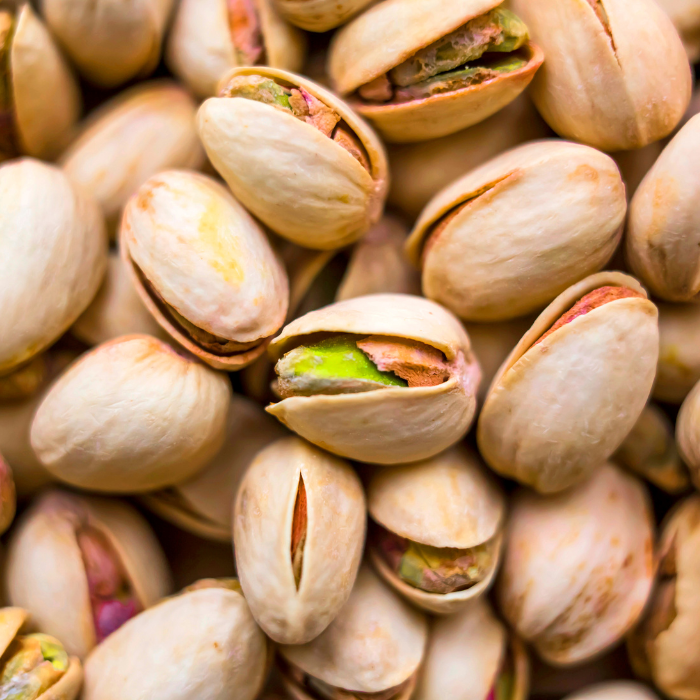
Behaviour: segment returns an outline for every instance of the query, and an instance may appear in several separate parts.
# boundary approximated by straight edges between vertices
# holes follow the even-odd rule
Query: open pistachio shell
[[[32,159],[20,159],[3,164],[0,168],[0,204],[3,214],[0,224],[0,305],[5,331],[0,340],[0,376],[23,364],[57,340],[86,308],[97,291],[105,270],[107,259],[107,239],[101,213],[96,202],[76,189],[60,169]]]
[[[330,624],[349,597],[361,560],[364,543],[366,514],[364,493],[358,477],[349,464],[314,447],[295,436],[277,441],[259,453],[242,479],[235,501],[233,520],[233,535],[238,575],[253,616],[268,636],[281,644],[303,644],[317,637]]]
[[[264,352],[268,340],[283,325],[288,305],[288,282],[283,268],[273,251],[262,229],[222,185],[207,176],[187,171],[165,171],[148,179],[126,205],[121,228],[121,251],[142,300],[159,324],[185,348],[216,369],[240,369]]]
[[[624,187],[618,169],[611,158],[589,147],[557,140],[546,140],[519,146],[470,172],[438,194],[423,211],[407,243],[407,251],[414,264],[421,264],[423,289],[426,296],[446,306],[459,316],[469,321],[499,321],[530,313],[546,304],[572,284],[603,267],[612,255],[620,239],[626,210]]]
[[[485,545],[489,547],[488,560],[471,585],[451,592],[443,593],[421,589],[411,578],[392,568],[381,547],[381,542],[370,535],[369,556],[378,573],[397,591],[415,605],[430,612],[443,614],[456,612],[487,591],[493,581],[500,560],[502,535],[505,519],[505,504],[503,494],[476,455],[461,448],[453,448],[430,459],[412,464],[389,467],[375,472],[368,486],[368,511],[373,521],[394,535],[419,544],[446,551],[445,558],[455,557],[454,550],[467,550]],[[477,567],[472,559],[470,566]]]
[[[229,379],[194,360],[178,354],[168,345],[152,337],[135,335],[122,337],[98,346],[81,357],[53,385],[36,412],[31,429],[32,446],[43,465],[58,479],[79,487],[115,493],[134,493],[152,490],[183,481],[201,470],[217,452],[224,442],[226,417],[231,395]]]
[[[274,0],[277,9],[283,16],[295,25],[308,31],[323,32],[333,29],[343,24],[372,2],[372,0]]]
[[[200,98],[215,96],[218,82],[225,73],[236,66],[249,64],[252,58],[256,62],[287,70],[300,71],[303,65],[305,52],[305,41],[302,33],[287,23],[278,13],[273,0],[253,0],[252,8],[257,18],[257,35],[248,51],[236,46],[230,22],[235,5],[246,4],[246,0],[181,0],[176,10],[165,53],[167,63],[174,73]]]
[[[565,700],[659,700],[658,696],[647,686],[637,682],[616,680],[596,684],[566,696]]]
[[[210,700],[254,700],[262,688],[267,669],[267,641],[251,615],[243,595],[232,587],[217,587],[214,581],[209,587],[197,588],[168,599],[136,616],[96,648],[86,660],[83,700],[191,700],[195,698]]]
[[[685,50],[671,21],[654,0],[640,0],[633,5],[627,0],[606,0],[602,2],[582,2],[578,0],[511,0],[512,9],[526,22],[534,41],[542,47],[546,56],[546,68],[535,76],[530,92],[539,111],[552,128],[561,136],[586,143],[602,150],[613,151],[640,148],[669,134],[679,122],[688,104],[691,90],[691,75]]]
[[[686,52],[691,63],[697,63],[700,58],[700,2],[696,0],[655,0],[669,16],[677,30],[683,42]]]
[[[41,496],[21,518],[10,538],[5,573],[8,596],[11,603],[28,609],[37,628],[62,640],[68,652],[82,658],[109,632],[138,611],[153,604],[169,591],[171,583],[167,563],[158,543],[148,524],[131,506],[117,501],[81,496],[62,491],[52,491]],[[83,536],[88,532],[102,540],[101,555],[90,557],[103,567],[99,574],[86,564],[86,555],[93,552],[84,548]],[[120,581],[122,586],[116,592],[112,590]]]
[[[303,90],[331,110],[354,140],[367,167],[336,141],[290,112],[250,98],[221,96],[209,99],[199,108],[198,119],[199,135],[211,162],[227,183],[238,200],[258,218],[280,236],[306,247],[320,249],[338,248],[358,240],[380,218],[388,185],[388,167],[383,147],[378,137],[343,101],[326,89],[301,76],[274,68],[258,66],[234,69],[221,79],[219,95],[224,94],[229,83],[244,76],[259,76],[270,79],[285,87]],[[289,172],[295,172],[295,178],[289,179]]]
[[[435,386],[396,386],[360,393],[342,393],[334,395],[291,396],[266,408],[288,427],[315,444],[334,453],[360,461],[381,464],[393,464],[428,458],[440,452],[461,439],[468,429],[474,416],[480,371],[471,350],[468,336],[457,319],[440,306],[428,300],[408,295],[375,294],[339,302],[310,313],[290,323],[270,345],[270,353],[275,361],[316,334],[351,334],[361,337],[375,334],[403,341],[414,341],[440,351],[451,368],[448,380]]]
[[[634,278],[617,272],[602,272],[590,276],[566,290],[544,310],[505,361],[492,383],[479,419],[477,435],[480,450],[487,463],[499,473],[531,486],[543,493],[557,492],[583,480],[616,450],[633,427],[646,403],[652,387],[658,356],[658,336],[657,309]],[[582,312],[571,308],[589,293],[604,288],[629,290],[633,296],[619,298]],[[570,313],[576,313],[572,320],[553,330],[553,326]]]
[[[363,566],[358,575],[350,597],[335,619],[319,637],[304,645],[280,646],[279,651],[287,667],[283,668],[287,690],[294,700],[311,700],[313,696],[305,683],[299,683],[299,676],[310,677],[328,686],[361,693],[386,693],[388,700],[409,700],[415,687],[416,675],[424,655],[428,634],[426,618],[383,584],[367,566]],[[397,687],[397,694],[389,696],[387,691]]]
[[[700,489],[700,382],[698,382],[685,399],[681,407],[676,424],[676,439],[681,456],[690,470],[692,479],[696,487]]]

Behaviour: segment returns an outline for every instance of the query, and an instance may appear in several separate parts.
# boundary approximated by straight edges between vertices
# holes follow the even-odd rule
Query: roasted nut
[[[324,32],[335,28],[343,24],[372,2],[372,0],[274,0],[276,7],[284,17],[297,26],[309,31],[318,32]]]
[[[629,681],[618,681],[616,680],[593,685],[581,690],[566,696],[565,700],[659,700],[657,695],[648,687],[640,683]]]
[[[323,632],[338,614],[350,595],[361,560],[365,533],[365,498],[359,478],[346,462],[321,451],[296,437],[278,440],[258,454],[243,477],[235,501],[233,520],[233,537],[238,575],[253,616],[268,636],[281,644],[305,644]]]
[[[451,134],[486,119],[515,99],[528,85],[544,59],[542,51],[529,40],[528,29],[521,19],[494,0],[388,0],[374,5],[335,34],[329,53],[329,73],[336,90],[342,95],[351,95],[351,105],[363,116],[369,119],[387,141],[397,142],[419,141]]]
[[[158,543],[146,522],[132,507],[120,502],[80,496],[62,491],[52,491],[40,497],[22,517],[10,537],[6,570],[6,584],[10,603],[26,608],[40,629],[61,639],[69,653],[83,658],[90,650],[130,618],[169,592],[170,576],[165,558]]]
[[[696,63],[700,58],[700,2],[696,0],[656,0],[672,20],[683,42],[686,52],[691,63]]]
[[[451,613],[461,609],[471,601],[485,593],[493,581],[501,556],[502,532],[505,519],[505,504],[502,492],[475,455],[461,448],[453,448],[435,457],[413,464],[390,467],[375,472],[368,486],[368,508],[371,521],[369,533],[369,556],[378,573],[396,590],[414,604],[430,612]]]
[[[696,487],[700,490],[700,381],[686,397],[679,412],[676,425],[676,439],[681,456],[690,470],[692,480]]]
[[[506,153],[470,172],[437,195],[423,211],[407,243],[407,252],[414,264],[422,266],[423,291],[426,296],[446,306],[463,319],[473,321],[505,320],[532,312],[546,304],[572,284],[603,267],[612,255],[620,239],[626,210],[624,187],[618,170],[611,158],[587,146],[551,140],[523,145]]]
[[[227,377],[195,361],[179,355],[168,345],[148,336],[132,335],[104,343],[84,355],[63,374],[51,388],[36,412],[31,429],[31,444],[41,462],[56,478],[78,487],[115,493],[133,493],[152,490],[183,481],[201,470],[220,448],[225,438],[225,426],[231,391]]]
[[[502,612],[519,635],[531,644],[546,663],[561,666],[572,665],[594,657],[620,640],[640,616],[651,589],[654,573],[653,542],[653,516],[647,491],[643,483],[610,464],[604,464],[583,484],[562,494],[546,497],[521,489],[513,499],[502,571],[497,590]]]
[[[277,234],[306,247],[320,249],[337,248],[356,241],[380,218],[388,185],[388,169],[383,147],[374,133],[344,102],[327,90],[298,75],[267,67],[235,68],[221,80],[218,97],[206,100],[197,113],[199,134],[211,162],[243,205]]]
[[[472,354],[467,334],[456,318],[434,302],[408,295],[376,294],[343,301],[307,314],[287,325],[270,346],[271,357],[277,362],[278,392],[284,399],[266,408],[288,427],[315,444],[334,453],[360,461],[382,464],[402,463],[431,457],[458,441],[467,431],[473,419],[480,374],[478,364]]]
[[[499,473],[531,486],[543,493],[557,492],[583,480],[616,450],[633,427],[645,405],[652,387],[658,356],[658,336],[657,311],[635,278],[616,272],[601,272],[585,279],[566,290],[543,311],[506,360],[493,381],[479,418],[477,436],[481,454],[490,466]]]

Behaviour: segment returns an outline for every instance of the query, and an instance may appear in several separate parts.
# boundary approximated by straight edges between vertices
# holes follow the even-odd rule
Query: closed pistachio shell
[[[641,482],[610,464],[603,464],[586,482],[563,493],[547,497],[522,489],[514,497],[510,513],[505,554],[497,591],[501,609],[507,620],[524,640],[530,642],[545,662],[559,666],[568,666],[591,659],[620,640],[641,615],[652,585],[654,573],[653,540],[653,516],[647,491]]]
[[[670,17],[682,40],[691,63],[696,63],[700,58],[700,2],[696,0],[657,0],[658,3]]]
[[[20,159],[0,166],[0,203],[3,213],[0,230],[0,300],[6,331],[0,341],[0,374],[4,374],[21,365],[57,340],[86,308],[97,291],[105,270],[107,259],[107,239],[101,214],[97,203],[74,187],[58,168],[30,159]]]
[[[499,473],[531,486],[543,493],[557,492],[582,481],[617,449],[636,422],[646,403],[652,387],[658,356],[658,336],[657,309],[634,278],[617,272],[602,272],[590,276],[566,290],[545,309],[511,353],[493,380],[480,415],[477,433],[479,448],[487,463]],[[592,291],[606,289],[612,293],[614,300],[582,309],[573,307]],[[617,287],[623,295],[630,294],[625,298],[615,298]],[[559,318],[565,324],[553,330]]]
[[[566,696],[565,700],[659,700],[658,696],[647,686],[637,682],[620,680],[617,680],[595,684]]]
[[[203,468],[223,444],[231,389],[228,378],[193,360],[178,354],[169,346],[149,336],[132,335],[119,338],[101,345],[84,355],[65,372],[51,388],[36,412],[31,430],[32,446],[42,463],[56,478],[79,487],[115,493],[134,493],[152,490],[183,481]]]
[[[323,32],[333,29],[343,24],[369,4],[373,0],[273,0],[279,12],[291,22],[297,26],[308,31]]]
[[[141,609],[152,605],[170,591],[170,575],[166,560],[154,535],[146,522],[131,506],[117,501],[81,496],[62,491],[50,491],[39,498],[23,515],[10,537],[5,575],[9,602],[27,609],[38,629],[61,639],[68,652],[82,658],[109,632]],[[93,547],[86,549],[83,538],[87,531],[101,542],[100,554],[95,559]]]
[[[360,563],[364,544],[366,511],[364,494],[359,479],[349,464],[318,449],[294,436],[277,441],[259,453],[242,479],[235,501],[233,520],[233,535],[238,575],[253,616],[268,636],[281,644],[303,644],[317,637],[334,619],[350,595]]]
[[[388,168],[383,146],[372,130],[337,96],[306,78],[278,69],[259,66],[234,69],[221,80],[219,94],[233,81],[248,75],[271,79],[281,86],[301,90],[327,107],[341,120],[366,162],[366,167],[339,143],[291,112],[245,97],[215,97],[204,102],[198,112],[198,130],[209,159],[242,204],[277,234],[302,246],[319,249],[337,248],[355,242],[380,218],[388,185]],[[290,180],[288,172],[297,174]]]
[[[676,439],[681,456],[690,470],[692,479],[696,487],[700,489],[700,382],[695,386],[684,400],[679,413],[676,425]]]

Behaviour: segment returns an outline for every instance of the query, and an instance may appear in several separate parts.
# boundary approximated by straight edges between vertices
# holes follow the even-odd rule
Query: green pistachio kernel
[[[35,700],[58,681],[68,668],[69,660],[67,653],[58,640],[45,634],[32,634],[16,639],[8,651],[9,657],[5,663],[0,680],[0,700]]]
[[[291,110],[289,99],[291,92],[271,79],[255,75],[244,75],[233,78],[223,90],[226,97],[240,97]]]

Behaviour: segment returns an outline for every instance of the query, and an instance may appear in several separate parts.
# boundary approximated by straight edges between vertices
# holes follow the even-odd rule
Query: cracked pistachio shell
[[[489,465],[500,474],[517,480],[543,493],[557,492],[582,481],[617,449],[634,425],[647,402],[655,375],[658,353],[657,309],[634,278],[618,272],[602,272],[590,276],[566,290],[543,311],[506,360],[492,382],[479,418],[477,435],[480,452]],[[575,318],[536,344],[545,332],[582,297],[603,286],[627,287],[645,296],[613,300]]]
[[[637,190],[631,203],[626,239],[626,254],[632,269],[654,294],[665,300],[679,302],[695,300],[700,292],[700,214],[696,203],[700,195],[700,176],[697,165],[700,155],[700,115],[696,115],[683,127],[664,150]]]
[[[611,257],[620,239],[626,210],[625,190],[616,165],[610,157],[587,146],[554,140],[526,144],[505,153],[470,172],[435,196],[422,213],[407,243],[407,252],[411,260],[422,267],[423,293],[468,321],[500,321],[530,313],[542,307],[572,284],[601,268]],[[464,207],[436,233],[434,228],[466,203]]]
[[[637,682],[622,680],[615,680],[613,681],[603,682],[592,685],[566,696],[565,700],[659,700],[658,696],[647,686]]]
[[[173,72],[200,98],[215,96],[218,82],[227,71],[244,63],[234,44],[229,22],[229,12],[227,0],[182,0],[176,9],[165,52],[166,61]],[[264,54],[263,62],[273,67],[293,71],[300,71],[304,62],[306,44],[303,34],[286,22],[279,14],[272,0],[253,0],[260,24]]]
[[[77,495],[65,491],[53,490],[39,497],[20,518],[9,539],[5,575],[8,598],[11,604],[26,607],[38,629],[60,639],[69,653],[83,658],[97,643],[97,639],[84,560],[76,536],[76,528],[84,524],[94,527],[106,537],[116,553],[137,598],[144,607],[152,605],[169,592],[171,585],[168,564],[158,542],[146,521],[133,507],[119,501]]]
[[[287,433],[280,424],[265,413],[260,406],[246,398],[233,394],[226,424],[226,436],[223,446],[202,471],[192,478],[167,489],[144,495],[141,500],[151,510],[163,518],[183,529],[204,538],[229,543],[232,538],[232,506],[238,486],[248,467],[257,453],[275,440],[283,437]]]
[[[32,159],[19,159],[0,165],[0,204],[3,214],[0,225],[0,306],[3,312],[3,325],[7,329],[0,340],[0,375],[5,374],[23,364],[57,340],[86,308],[96,293],[104,274],[107,260],[107,239],[101,213],[96,202],[74,187],[62,171],[55,167]]]
[[[424,47],[501,4],[501,0],[386,0],[372,6],[337,32],[332,41],[328,61],[328,71],[336,91],[342,95],[348,95],[395,67]],[[491,116],[517,98],[528,86],[545,57],[538,46],[529,41],[520,51],[527,57],[527,64],[523,67],[477,85],[402,103],[375,105],[352,97],[349,104],[362,116],[368,119],[388,142],[415,142],[449,135],[478,123]]]
[[[198,131],[210,161],[229,186],[237,199],[253,214],[277,234],[302,246],[318,249],[338,248],[358,240],[381,216],[388,185],[388,166],[383,146],[371,128],[351,110],[347,104],[328,90],[301,76],[278,69],[260,66],[233,69],[220,81],[222,86],[235,76],[258,75],[271,78],[288,86],[301,87],[335,111],[356,135],[367,153],[370,169],[365,169],[348,151],[314,127],[270,105],[239,97],[214,97],[204,102],[198,112]],[[289,179],[289,172],[295,172],[295,178]]]
[[[380,693],[412,679],[404,690],[392,700],[409,700],[415,687],[415,676],[424,657],[428,634],[427,620],[423,614],[404,601],[382,582],[367,565],[362,565],[350,597],[335,619],[320,636],[306,644],[280,647],[279,652],[285,661],[292,664],[306,673],[332,686],[361,693]],[[311,700],[311,696],[290,678],[285,676],[287,691],[294,700]]]
[[[342,25],[372,2],[372,0],[274,0],[275,5],[281,15],[295,25],[305,30],[315,32],[325,32]]]
[[[483,580],[464,590],[441,594],[423,591],[401,580],[372,547],[369,551],[369,556],[378,573],[398,592],[412,603],[429,612],[441,614],[453,613],[464,608],[490,588],[497,570],[501,553],[502,531],[505,521],[505,503],[503,493],[476,455],[457,446],[425,461],[378,470],[372,476],[367,493],[369,516],[386,529],[400,536],[432,547],[466,549],[494,541],[494,553],[490,571]]]
[[[496,616],[484,597],[471,602],[462,610],[453,615],[432,619],[430,626],[430,633],[426,655],[413,700],[488,700],[494,687],[509,652],[513,675],[513,688],[508,700],[524,700],[528,697],[529,675],[529,661],[524,647],[517,637],[511,634]]]
[[[86,660],[83,700],[193,700],[253,700],[261,690],[267,670],[267,640],[255,622],[241,593],[227,588],[209,587],[185,592],[163,601],[133,618],[99,645]]]
[[[656,0],[668,15],[679,33],[689,59],[691,63],[696,63],[700,58],[700,2],[696,0]]]
[[[235,500],[233,520],[233,537],[238,575],[252,614],[265,633],[279,644],[303,644],[317,637],[333,621],[350,595],[360,563],[364,546],[366,513],[364,493],[359,478],[347,462],[324,452],[296,437],[289,437],[277,441],[259,453],[243,477]],[[306,500],[305,542],[298,585],[296,584],[291,553],[295,508],[302,483]]]
[[[38,408],[31,427],[31,445],[45,468],[59,480],[78,487],[114,493],[135,493],[152,490],[183,481],[200,471],[219,450],[225,439],[225,424],[232,390],[227,377],[188,357],[182,356],[165,343],[146,335],[131,335],[109,341],[84,354],[53,385]]]
[[[653,540],[653,515],[647,490],[642,482],[606,462],[586,481],[576,488],[554,496],[543,496],[522,488],[514,496],[510,513],[504,558],[497,589],[501,611],[518,634],[533,646],[546,664],[568,666],[593,658],[620,640],[640,616],[652,586],[654,571]]]
[[[596,3],[577,0],[512,0],[511,7],[526,23],[534,41],[542,47],[546,56],[546,65],[533,80],[530,93],[539,111],[552,128],[562,137],[583,142],[602,150],[613,151],[640,148],[669,134],[679,122],[688,104],[691,91],[691,74],[685,50],[671,21],[654,0],[600,0]]]
[[[288,305],[288,281],[283,267],[271,247],[263,230],[222,184],[209,177],[188,171],[166,171],[152,177],[131,197],[125,209],[121,227],[121,251],[143,302],[160,325],[181,345],[215,369],[238,370],[263,353],[268,340],[283,325]],[[172,313],[172,309],[198,329],[239,345],[238,349],[220,353],[201,344],[187,332]]]
[[[676,424],[676,439],[681,456],[691,472],[691,478],[697,488],[700,489],[700,382],[698,382],[685,399],[679,412]]]
[[[287,325],[271,344],[269,351],[274,361],[315,333],[348,333],[362,336],[375,334],[413,340],[432,346],[443,352],[448,362],[456,362],[452,375],[444,384],[428,387],[396,387],[354,394],[323,395],[289,397],[269,406],[267,410],[295,432],[316,445],[350,459],[379,464],[393,464],[423,459],[436,455],[462,438],[473,421],[480,375],[478,364],[472,353],[468,336],[456,317],[434,302],[418,297],[394,294],[376,294],[343,301],[309,313]]]

